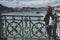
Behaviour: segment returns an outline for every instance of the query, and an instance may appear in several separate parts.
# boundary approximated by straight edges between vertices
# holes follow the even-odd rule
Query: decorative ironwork
[[[14,40],[20,39],[18,40],[40,40],[38,39],[42,40],[46,40],[46,34],[44,22],[44,21],[40,19],[44,17],[38,16],[20,16],[6,15],[2,15],[3,17],[4,22],[4,26],[2,27],[5,27],[4,30],[5,33],[4,34],[6,38],[7,36],[8,40],[11,38],[13,39],[11,40],[15,39]]]

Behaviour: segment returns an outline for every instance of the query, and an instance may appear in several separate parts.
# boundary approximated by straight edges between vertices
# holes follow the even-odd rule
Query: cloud
[[[17,0],[15,1],[10,2],[6,1],[0,1],[0,4],[2,4],[9,7],[38,7],[52,5],[50,6],[55,6],[59,4],[60,2],[59,0],[58,1],[56,0],[35,0],[31,1],[33,0],[27,1],[28,0],[23,1],[25,0],[21,1],[22,0],[18,1]]]

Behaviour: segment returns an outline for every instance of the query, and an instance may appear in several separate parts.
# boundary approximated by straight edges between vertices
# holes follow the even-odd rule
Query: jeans
[[[51,37],[54,38],[53,36],[54,26],[52,26],[48,25],[46,28],[46,29],[48,36],[48,40],[51,40]]]

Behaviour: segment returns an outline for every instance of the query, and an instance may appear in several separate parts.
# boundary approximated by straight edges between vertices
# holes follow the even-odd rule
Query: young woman
[[[52,13],[52,8],[53,7],[49,6],[46,8],[46,12],[47,12],[44,18],[45,23],[46,25],[46,29],[48,36],[49,39],[47,40],[51,40],[52,33],[51,33],[53,30],[54,25],[54,21],[55,19],[53,14]]]

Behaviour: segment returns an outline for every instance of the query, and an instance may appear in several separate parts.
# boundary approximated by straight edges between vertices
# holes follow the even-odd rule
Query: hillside
[[[7,7],[0,4],[0,12],[17,12],[28,11],[44,11],[45,9],[45,7],[36,8],[32,7],[27,7],[17,8]]]

